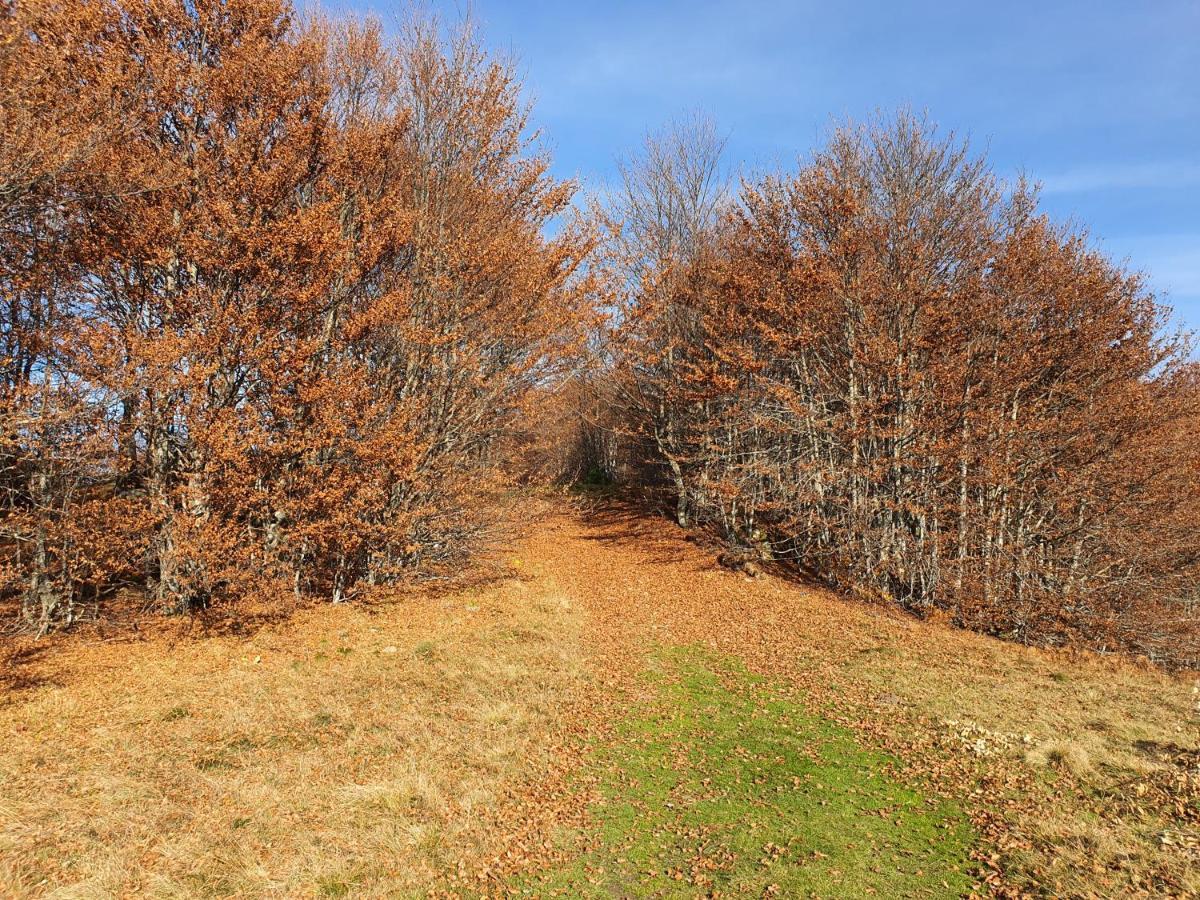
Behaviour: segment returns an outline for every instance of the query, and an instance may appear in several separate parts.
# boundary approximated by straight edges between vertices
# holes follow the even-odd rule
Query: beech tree
[[[689,355],[698,345],[697,319],[685,296],[690,278],[706,253],[730,198],[722,158],[725,143],[712,120],[697,113],[645,138],[641,153],[620,165],[621,181],[608,208],[600,212],[607,236],[607,283],[614,296],[616,327],[609,339],[622,359],[608,396],[620,406],[612,422],[632,439],[651,441],[657,458],[665,464],[675,497],[675,517],[680,526],[689,524],[692,501],[688,469],[695,453],[688,445],[691,420],[702,413],[685,381]]]
[[[674,446],[687,446],[682,488],[695,521],[717,525],[730,543],[792,562],[845,589],[924,611],[941,609],[966,626],[1023,640],[1135,649],[1175,663],[1197,661],[1196,547],[1200,545],[1200,510],[1195,479],[1198,396],[1186,338],[1167,334],[1167,313],[1140,280],[1091,248],[1086,235],[1054,224],[1037,210],[1036,190],[1022,183],[1006,191],[981,160],[952,138],[941,140],[923,120],[904,114],[869,128],[841,128],[800,172],[749,184],[708,251],[681,262],[686,273],[673,276],[672,308],[686,310],[691,332],[671,349],[680,364],[667,371],[651,344],[621,344],[616,369],[650,381],[680,424]],[[655,300],[646,292],[635,299],[653,316]]]
[[[129,73],[104,65],[94,52],[115,26],[114,9],[87,4],[13,4],[0,7],[0,204],[0,500],[0,538],[5,550],[0,572],[20,597],[21,620],[39,630],[75,617],[77,593],[61,586],[110,575],[122,565],[106,545],[94,485],[103,476],[111,432],[100,401],[72,366],[69,345],[81,307],[73,289],[100,257],[84,209],[120,189],[107,178],[105,161],[121,138],[121,128],[111,118]]]
[[[167,611],[190,611],[224,599],[320,596],[339,601],[372,584],[443,570],[471,553],[494,517],[493,500],[504,475],[500,450],[532,388],[555,374],[580,341],[591,288],[579,267],[592,242],[585,228],[568,223],[548,239],[545,225],[565,212],[574,188],[548,176],[548,160],[535,146],[512,67],[486,57],[468,27],[449,32],[418,18],[391,44],[375,22],[298,20],[283,0],[196,3],[173,0],[80,1],[45,11],[37,4],[5,7],[3,117],[21,126],[2,162],[3,227],[21,236],[4,254],[6,535],[8,589],[21,597],[25,620],[41,629],[69,622],[75,604],[121,584],[146,586],[152,605]]]

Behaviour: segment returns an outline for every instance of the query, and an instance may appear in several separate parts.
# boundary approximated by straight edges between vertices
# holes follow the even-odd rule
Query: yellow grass
[[[440,872],[482,859],[490,849],[491,814],[507,788],[538,767],[547,726],[558,718],[580,679],[579,615],[559,599],[512,581],[487,590],[375,607],[325,607],[245,639],[225,637],[103,645],[69,642],[41,669],[50,682],[5,696],[0,728],[8,738],[0,754],[0,895],[112,896],[116,894],[366,896],[422,893]]]
[[[459,874],[516,867],[525,857],[509,833],[527,823],[535,850],[555,822],[539,815],[560,791],[562,769],[579,761],[568,748],[574,729],[603,736],[603,722],[620,714],[644,655],[663,646],[703,645],[836,710],[863,735],[929,767],[995,775],[994,795],[964,796],[964,804],[980,812],[1013,784],[1021,802],[997,809],[1016,840],[996,852],[1009,881],[1059,896],[1112,896],[1130,892],[1200,894],[1199,772],[1200,698],[1196,680],[1114,660],[1033,650],[901,616],[773,577],[750,578],[724,569],[670,526],[604,508],[585,515],[559,510],[537,524],[509,560],[515,577],[489,586],[374,605],[316,608],[247,636],[180,637],[168,629],[134,641],[100,643],[83,636],[41,643],[39,652],[11,665],[0,711],[0,896],[417,896]]]

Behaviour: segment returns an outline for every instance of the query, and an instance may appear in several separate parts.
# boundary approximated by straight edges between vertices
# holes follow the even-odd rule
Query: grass
[[[861,637],[870,646],[884,646],[888,652],[844,654],[831,683],[858,686],[895,699],[902,710],[926,718],[944,752],[973,756],[984,772],[1030,775],[1023,790],[1043,807],[1037,814],[1021,813],[1013,822],[1024,846],[1011,848],[1003,867],[1027,889],[1062,896],[1108,896],[1138,892],[1166,896],[1200,896],[1200,709],[1200,694],[1195,675],[1174,676],[1116,658],[1035,650],[932,624],[902,622]]]
[[[40,683],[0,695],[0,873],[0,896],[423,896],[428,886],[460,866],[482,864],[494,853],[495,816],[528,778],[538,778],[554,760],[555,732],[582,680],[578,614],[555,597],[513,580],[482,591],[368,607],[317,608],[249,637],[215,636],[177,640],[169,634],[114,644],[67,638],[45,658]]]
[[[617,727],[613,740],[598,748],[593,765],[599,770],[599,800],[592,809],[593,831],[570,836],[586,849],[566,865],[527,885],[549,895],[659,897],[707,895],[808,897],[957,897],[969,890],[971,832],[960,809],[947,802],[934,800],[888,775],[893,759],[859,745],[851,732],[805,710],[768,681],[750,675],[739,663],[684,648],[659,653],[651,673],[657,694]]]
[[[0,897],[424,896],[431,887],[464,895],[513,887],[568,894],[778,896],[954,896],[968,885],[967,848],[1008,885],[1042,896],[1200,896],[1200,682],[1116,659],[1026,648],[902,616],[772,577],[750,579],[724,569],[676,529],[598,500],[539,520],[509,565],[516,577],[475,588],[302,610],[288,621],[240,634],[180,634],[177,622],[143,621],[140,630],[3,644],[0,659]]]
[[[565,584],[591,618],[636,640],[701,645],[724,657],[737,657],[754,673],[795,686],[828,716],[848,725],[867,743],[890,748],[916,776],[934,779],[936,791],[960,798],[985,841],[985,863],[1010,886],[1037,896],[1200,896],[1200,684],[1195,673],[1171,674],[1118,657],[1024,647],[928,621],[915,621],[884,607],[846,601],[823,589],[772,578],[749,579],[714,565],[715,552],[685,541],[680,530],[618,504],[597,506],[532,542],[548,571],[573,573]]]

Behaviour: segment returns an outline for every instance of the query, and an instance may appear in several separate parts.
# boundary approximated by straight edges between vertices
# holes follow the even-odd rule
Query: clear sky
[[[1004,177],[1023,171],[1044,184],[1044,205],[1055,217],[1083,223],[1109,255],[1149,274],[1151,283],[1188,327],[1200,329],[1200,0],[994,0],[990,2],[783,2],[573,2],[569,0],[475,0],[469,8],[490,47],[517,60],[559,174],[578,177],[587,185],[600,185],[613,176],[615,158],[635,147],[643,133],[688,110],[703,109],[729,134],[730,159],[750,172],[792,166],[820,142],[832,122],[905,106],[927,113],[940,127],[968,137]],[[369,11],[392,23],[404,7],[390,0],[323,0],[325,9]],[[444,0],[429,7],[454,20],[468,7]]]

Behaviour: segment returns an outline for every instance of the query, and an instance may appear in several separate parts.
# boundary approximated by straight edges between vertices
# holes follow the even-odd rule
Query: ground
[[[0,679],[0,894],[7,896],[707,896],[961,896],[972,892],[1069,896],[1200,894],[1200,709],[1196,681],[1125,661],[1027,649],[849,600],[775,574],[752,579],[714,564],[714,554],[664,522],[619,504],[531,501],[528,533],[505,554],[506,576],[482,585],[310,609],[242,633],[183,631],[178,623],[9,645]]]

